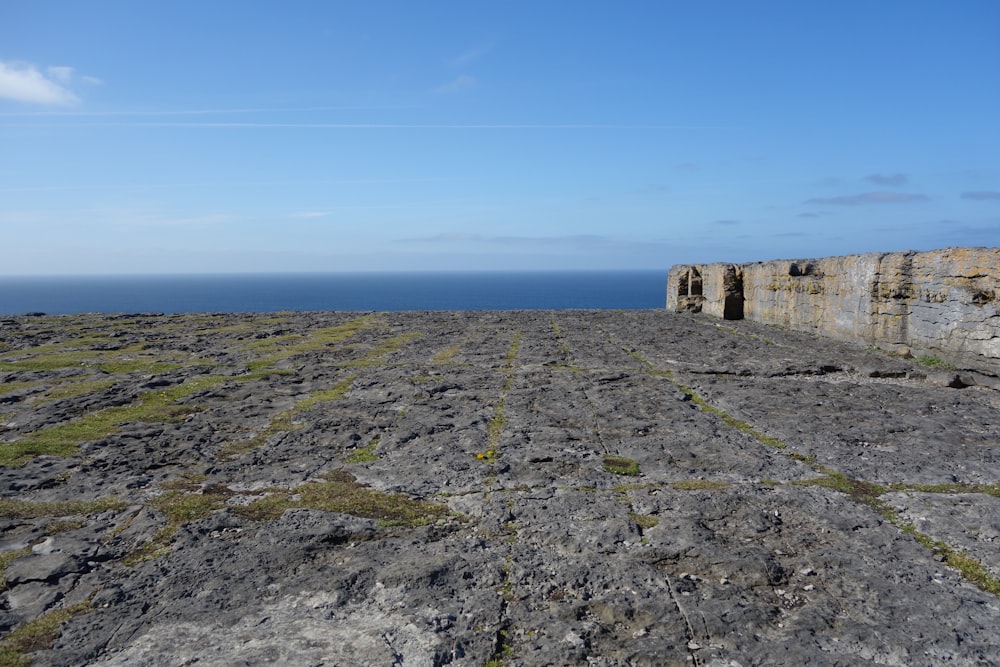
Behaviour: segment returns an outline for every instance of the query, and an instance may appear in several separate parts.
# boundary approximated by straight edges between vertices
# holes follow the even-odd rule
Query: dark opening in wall
[[[703,295],[703,286],[702,277],[699,271],[693,267],[689,271],[690,278],[689,295],[694,296]]]
[[[724,290],[723,318],[729,320],[739,320],[744,318],[744,290],[742,270],[739,266],[730,266],[725,271],[723,284]]]
[[[808,276],[820,276],[819,268],[811,263],[806,263],[801,266],[797,263],[793,262],[790,266],[789,271],[789,275],[793,277]]]

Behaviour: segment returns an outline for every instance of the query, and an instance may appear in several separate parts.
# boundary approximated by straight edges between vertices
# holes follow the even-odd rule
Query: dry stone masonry
[[[717,263],[673,266],[668,275],[667,310],[701,312],[732,320],[746,319],[873,345],[936,358],[954,366],[1000,374],[1000,248],[953,248],[924,252],[874,253],[804,260],[780,260],[741,264]]]

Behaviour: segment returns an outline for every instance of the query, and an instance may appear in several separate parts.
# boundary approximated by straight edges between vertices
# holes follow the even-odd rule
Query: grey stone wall
[[[698,311],[730,319],[747,319],[890,348],[907,348],[915,355],[932,355],[961,368],[972,368],[1000,374],[1000,248],[951,248],[924,252],[875,253],[802,260],[778,260],[737,265],[722,263],[673,266],[668,275],[667,308],[676,311]],[[701,294],[690,294],[694,275]]]

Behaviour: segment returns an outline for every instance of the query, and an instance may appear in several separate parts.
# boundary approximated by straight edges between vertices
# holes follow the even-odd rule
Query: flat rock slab
[[[313,313],[10,317],[0,324],[0,562],[3,568],[0,648],[41,665],[565,665],[884,665],[998,664],[1000,612],[1000,393],[984,386],[949,388],[938,371],[873,350],[762,325],[655,311],[518,311],[512,312]]]

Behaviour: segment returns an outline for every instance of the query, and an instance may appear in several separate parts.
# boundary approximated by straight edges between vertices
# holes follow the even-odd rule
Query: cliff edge
[[[746,319],[830,336],[835,338],[893,348],[912,355],[932,357],[956,367],[1000,375],[1000,248],[952,248],[923,252],[874,253],[802,260],[779,260],[741,264],[716,263],[673,266],[668,275],[667,310],[703,312],[727,319]]]

